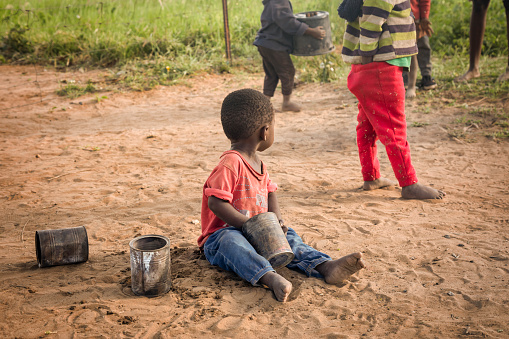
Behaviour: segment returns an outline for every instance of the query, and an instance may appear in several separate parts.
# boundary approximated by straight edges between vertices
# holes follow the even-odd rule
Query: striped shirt
[[[373,57],[373,61],[386,61],[398,58],[411,56],[417,54],[416,37],[416,29],[413,17],[411,11],[410,0],[365,0],[362,9],[362,16],[355,21],[348,22],[344,36],[342,55],[344,61],[349,63],[360,64],[362,56]]]

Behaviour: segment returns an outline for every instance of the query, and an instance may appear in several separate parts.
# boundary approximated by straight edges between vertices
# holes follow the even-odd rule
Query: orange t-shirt
[[[198,246],[202,247],[209,236],[217,230],[228,226],[225,222],[218,218],[208,207],[208,197],[212,196],[227,201],[239,212],[249,217],[268,211],[268,194],[277,190],[277,185],[271,182],[268,173],[264,164],[262,162],[262,173],[259,173],[251,167],[247,161],[236,151],[229,150],[223,153],[218,164],[211,173],[204,185],[203,190],[201,216],[202,233],[198,239]]]

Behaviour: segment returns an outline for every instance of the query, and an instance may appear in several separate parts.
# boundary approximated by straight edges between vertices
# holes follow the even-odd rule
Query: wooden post
[[[228,17],[227,0],[222,0],[223,8],[224,29],[225,41],[226,53],[226,57],[231,64],[231,58],[230,37],[229,26]]]

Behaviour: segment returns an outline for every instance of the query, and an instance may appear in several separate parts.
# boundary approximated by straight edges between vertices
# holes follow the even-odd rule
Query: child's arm
[[[276,215],[285,234],[288,230],[288,229],[284,224],[281,213],[280,211],[276,193],[274,192],[269,192],[268,197],[268,211],[270,212],[274,212]]]
[[[325,36],[325,31],[323,28],[323,26],[319,26],[315,28],[313,28],[309,27],[305,32],[304,34],[307,35],[309,35],[316,39],[322,40]]]
[[[418,1],[419,5],[419,18],[415,18],[419,20],[425,19],[429,19],[430,6],[431,0],[420,0]]]
[[[281,29],[285,32],[290,35],[295,35],[300,36],[304,34],[308,27],[307,23],[300,22],[295,16],[293,12],[292,6],[288,0],[272,0],[270,1],[265,1],[268,6],[272,8],[272,13],[271,20]]]
[[[236,210],[229,202],[215,197],[211,195],[208,199],[208,206],[211,211],[220,219],[229,225],[238,228],[242,228],[242,226],[249,218],[244,215]]]

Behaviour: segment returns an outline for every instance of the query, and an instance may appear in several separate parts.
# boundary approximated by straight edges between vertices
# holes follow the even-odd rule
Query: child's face
[[[265,150],[272,146],[273,142],[274,142],[275,132],[275,118],[274,118],[268,127],[267,134],[267,139],[262,142],[258,150],[260,152]]]

